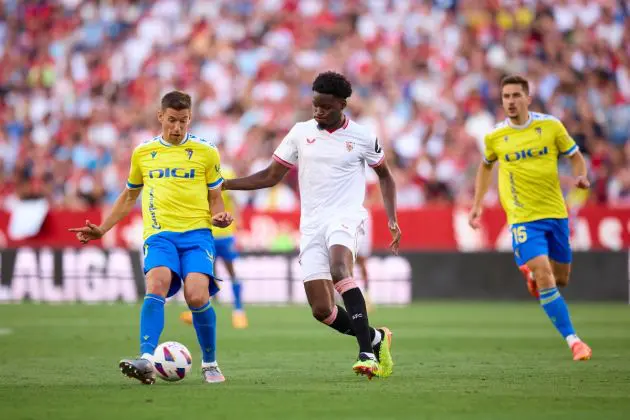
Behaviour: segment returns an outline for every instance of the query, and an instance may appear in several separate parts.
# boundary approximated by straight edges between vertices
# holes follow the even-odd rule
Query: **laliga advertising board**
[[[99,214],[51,210],[47,216],[39,233],[24,240],[12,241],[9,235],[9,214],[0,210],[0,302],[14,302],[28,300],[47,302],[135,302],[144,295],[144,281],[139,250],[141,246],[141,228],[138,215],[133,215],[112,231],[106,242],[98,241],[93,246],[76,249],[73,236],[67,234],[67,219],[99,220]],[[425,251],[449,252],[453,255],[494,249],[503,251],[511,271],[511,239],[501,209],[486,209],[483,229],[471,232],[465,209],[442,207],[400,212],[401,225],[406,234],[402,244],[403,256],[374,256],[368,262],[373,278],[372,297],[376,303],[406,304],[412,298],[411,275],[417,280],[416,289],[422,284],[422,296],[430,295],[431,289],[426,287],[426,271],[414,261]],[[239,231],[239,242],[246,249],[260,251],[254,255],[245,253],[236,265],[246,284],[244,299],[250,303],[297,303],[305,301],[303,287],[299,280],[297,258],[292,254],[268,254],[269,240],[283,231],[289,242],[295,242],[299,213],[244,214],[242,227]],[[630,208],[589,207],[581,209],[576,217],[572,218],[572,246],[574,250],[622,251],[630,247]],[[387,245],[389,232],[380,232],[378,218],[382,216],[377,210],[374,214],[374,249]],[[231,293],[219,293],[219,300],[231,300]],[[219,277],[228,278],[220,263],[217,267]],[[574,283],[579,284],[577,276]]]
[[[105,249],[94,247],[57,249],[43,248],[37,249],[25,247],[0,251],[0,302],[17,302],[27,300],[42,302],[135,302],[144,295],[144,278],[142,274],[142,262],[139,252],[120,249]],[[235,264],[245,285],[245,301],[251,303],[305,303],[306,299],[299,275],[299,264],[296,255],[244,254]],[[411,266],[405,257],[388,256],[382,257],[374,256],[367,262],[374,279],[371,285],[375,303],[392,304],[405,304],[411,302]],[[219,293],[219,300],[229,301],[232,297],[231,293]],[[217,274],[220,278],[229,278],[220,264]],[[176,295],[174,299],[183,301],[183,296]],[[226,283],[221,289],[230,289]]]

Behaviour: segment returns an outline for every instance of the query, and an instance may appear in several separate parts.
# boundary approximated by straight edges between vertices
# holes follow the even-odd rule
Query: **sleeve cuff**
[[[127,185],[126,185],[128,189],[132,190],[136,189],[139,189],[143,187],[143,184],[134,184],[128,181],[127,180]]]
[[[215,181],[215,182],[207,184],[208,189],[212,190],[217,188],[220,187],[224,180],[223,178],[220,178]]]
[[[561,152],[560,155],[566,156],[570,156],[576,153],[579,149],[576,143],[571,148],[564,152]]]
[[[275,154],[274,153],[273,158],[274,160],[284,166],[290,169],[294,168],[295,166],[295,165],[291,163],[286,161]]]
[[[497,158],[491,159],[491,160],[487,158],[484,155],[483,160],[483,162],[488,165],[489,165],[497,161]]]
[[[375,168],[379,166],[383,163],[385,159],[385,155],[383,154],[379,160],[379,161],[373,164],[368,164],[371,168]]]

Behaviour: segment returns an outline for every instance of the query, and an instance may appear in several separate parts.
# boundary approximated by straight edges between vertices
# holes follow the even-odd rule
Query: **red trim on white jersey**
[[[368,165],[373,168],[380,166],[384,161],[385,159],[384,153],[380,160],[377,163],[373,164]]]
[[[339,127],[335,129],[331,130],[327,128],[326,131],[327,131],[332,134],[333,133],[339,129],[346,129],[349,123],[349,118],[347,118],[344,114],[344,123]]]
[[[286,167],[290,169],[292,169],[296,166],[284,160],[275,154],[272,155],[272,156],[275,161]]]

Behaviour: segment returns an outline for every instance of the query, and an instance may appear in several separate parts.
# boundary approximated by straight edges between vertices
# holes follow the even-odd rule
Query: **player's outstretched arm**
[[[392,241],[390,244],[390,248],[395,255],[397,255],[401,238],[401,231],[397,221],[396,206],[396,187],[395,182],[386,161],[384,159],[381,164],[373,168],[374,169],[379,178],[380,187],[386,212],[388,219],[388,226],[392,235]]]
[[[246,177],[233,179],[225,180],[222,188],[225,190],[254,190],[272,187],[282,180],[289,168],[273,160],[268,167],[263,170]]]
[[[475,189],[473,205],[469,215],[469,225],[475,229],[479,228],[479,220],[482,213],[482,206],[483,200],[488,190],[490,184],[493,165],[493,163],[486,163],[484,160],[480,165],[477,172],[475,184]]]
[[[76,228],[70,228],[69,231],[76,233],[76,237],[80,242],[85,244],[91,240],[99,239],[115,225],[131,212],[140,193],[141,189],[131,189],[125,188],[115,202],[113,207],[110,213],[99,227],[88,220],[86,220],[84,227]]]
[[[572,168],[572,172],[575,178],[575,186],[579,188],[586,189],[590,188],[590,182],[588,179],[587,168],[585,160],[581,152],[578,151],[569,156],[569,157]]]

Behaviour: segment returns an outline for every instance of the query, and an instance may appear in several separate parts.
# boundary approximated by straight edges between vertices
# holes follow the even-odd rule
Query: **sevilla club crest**
[[[347,151],[350,152],[353,150],[354,146],[354,142],[346,141],[345,143]]]

